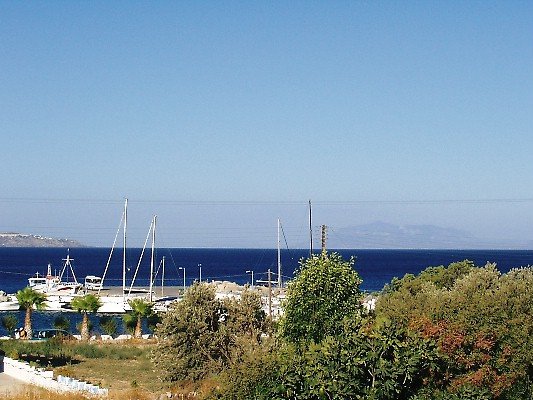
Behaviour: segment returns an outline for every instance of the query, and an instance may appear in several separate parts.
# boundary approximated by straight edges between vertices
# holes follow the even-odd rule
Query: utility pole
[[[327,245],[326,247],[327,239],[327,227],[326,225],[322,225],[321,228],[321,244],[322,252],[324,255],[327,251]]]
[[[309,200],[309,225],[310,243],[310,258],[312,257],[313,251],[313,242],[312,223],[312,211],[311,200]]]
[[[280,229],[281,225],[280,220],[278,217],[277,224],[277,256],[278,276],[278,283],[277,281],[278,288],[282,288],[282,280],[281,261],[281,257],[280,236]]]

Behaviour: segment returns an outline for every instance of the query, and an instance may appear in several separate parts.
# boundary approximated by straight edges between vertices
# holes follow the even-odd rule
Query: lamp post
[[[253,290],[254,286],[254,271],[252,270],[247,270],[246,272],[247,274],[251,274],[251,287]]]
[[[186,272],[185,267],[180,267],[177,269],[182,270],[183,270],[183,288],[185,291],[186,283]]]
[[[202,264],[200,263],[198,264],[199,270],[199,281],[201,284],[202,280]]]

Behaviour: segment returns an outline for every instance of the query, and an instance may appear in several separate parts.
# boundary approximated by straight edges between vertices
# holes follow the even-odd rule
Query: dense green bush
[[[442,368],[430,381],[433,391],[427,389],[427,398],[435,397],[439,393],[446,393],[460,398],[507,399],[530,398],[532,388],[531,383],[533,376],[533,271],[529,268],[516,269],[502,276],[494,264],[488,264],[484,267],[475,267],[466,262],[453,264],[447,269],[440,269],[441,274],[453,275],[454,279],[449,280],[446,286],[428,278],[429,274],[426,270],[417,277],[407,276],[395,283],[395,288],[380,298],[377,308],[377,315],[402,323],[436,344],[437,352]]]

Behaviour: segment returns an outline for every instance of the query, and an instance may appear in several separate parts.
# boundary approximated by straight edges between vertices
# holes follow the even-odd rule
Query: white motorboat
[[[46,276],[39,276],[38,272],[35,277],[28,278],[29,287],[36,291],[47,294],[54,294],[58,295],[65,294],[75,294],[83,287],[77,280],[71,261],[73,261],[68,252],[66,259],[63,259],[65,262],[59,276],[52,275],[50,262],[48,265]],[[69,271],[72,275],[73,281],[62,281],[65,276],[65,271],[68,275]]]
[[[19,310],[20,306],[15,296],[6,294],[5,292],[1,291],[0,292],[0,311],[15,311]]]

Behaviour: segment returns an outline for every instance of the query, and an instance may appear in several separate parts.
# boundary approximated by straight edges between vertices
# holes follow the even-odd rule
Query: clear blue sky
[[[533,1],[373,1],[209,2],[67,1],[28,2],[4,1],[0,3],[0,114],[1,153],[0,231],[17,231],[78,239],[89,244],[110,245],[120,217],[122,198],[130,197],[133,241],[142,242],[152,214],[159,214],[162,240],[173,246],[275,246],[276,219],[279,215],[293,243],[305,242],[308,198],[314,200],[315,223],[339,228],[379,221],[401,224],[427,224],[464,229],[478,236],[515,239],[533,235]]]

